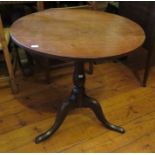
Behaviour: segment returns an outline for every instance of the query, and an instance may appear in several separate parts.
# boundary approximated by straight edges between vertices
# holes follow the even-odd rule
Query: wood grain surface
[[[75,153],[94,152],[131,152],[129,153],[137,152],[146,153],[151,152],[155,152],[155,82],[155,66],[153,66],[148,83],[148,87],[144,88],[139,86],[139,81],[137,81],[130,69],[120,63],[107,62],[102,64],[94,66],[94,74],[87,77],[87,86],[88,94],[98,99],[101,105],[110,121],[121,125],[126,129],[126,133],[122,135],[111,131],[103,127],[101,123],[97,121],[95,116],[90,109],[76,109],[71,112],[58,132],[48,140],[38,145],[34,144],[34,137],[45,130],[50,126],[49,122],[54,122],[56,113],[58,108],[61,104],[69,95],[72,84],[71,77],[73,67],[67,67],[53,70],[51,75],[52,83],[48,85],[41,82],[37,82],[33,77],[23,78],[22,74],[17,76],[17,81],[19,85],[20,91],[16,96],[12,94],[10,88],[0,88],[0,152],[36,152],[34,153],[42,152],[77,152]],[[139,75],[143,76],[143,70],[140,70]],[[140,50],[138,55],[140,59],[142,58]],[[39,74],[39,78],[45,74]],[[137,57],[135,57],[135,61],[137,62]],[[3,84],[2,80],[0,84]]]
[[[137,24],[130,20],[120,16],[108,13],[98,11],[83,9],[50,9],[32,14],[21,18],[14,23],[11,28],[11,36],[16,43],[21,46],[32,51],[53,56],[66,58],[77,59],[94,59],[111,57],[120,55],[125,54],[141,46],[145,39],[145,35],[143,29]]]

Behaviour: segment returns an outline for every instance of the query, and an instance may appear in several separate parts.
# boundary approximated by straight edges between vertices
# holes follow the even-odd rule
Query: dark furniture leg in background
[[[92,98],[87,96],[85,90],[85,77],[84,62],[80,61],[76,62],[75,63],[75,67],[73,77],[73,83],[74,85],[70,96],[68,100],[64,103],[63,103],[57,116],[54,124],[51,128],[42,134],[37,137],[36,136],[35,142],[38,143],[39,143],[47,139],[52,135],[55,133],[55,132],[61,125],[68,113],[72,108],[79,108],[83,107],[92,109],[96,116],[106,128],[122,133],[126,132],[125,131],[124,129],[118,126],[112,124],[108,122],[104,115],[104,114],[100,105],[96,100]]]
[[[15,65],[14,70],[15,74],[17,69],[17,64],[18,64],[24,76],[31,76],[33,74],[33,70],[32,65],[33,67],[33,61],[32,57],[28,54],[29,53],[25,51],[23,55],[25,55],[26,62],[23,61],[20,55],[19,49],[20,49],[17,45],[13,43],[13,47],[14,57],[13,59],[15,60],[14,65]]]
[[[143,76],[142,86],[145,87],[147,86],[147,82],[148,80],[149,74],[151,67],[151,62],[152,54],[153,54],[152,50],[150,51],[146,51],[148,52],[147,56],[146,61],[144,72],[144,78]]]
[[[148,79],[151,66],[151,61],[154,50],[155,34],[155,28],[154,30],[155,24],[155,19],[154,21],[155,15],[155,2],[145,1],[141,2],[137,1],[132,2],[128,1],[123,1],[119,2],[118,14],[122,16],[124,16],[136,22],[140,25],[141,25],[145,32],[146,36],[145,42],[144,43],[142,47],[147,50],[146,63],[145,61],[144,73],[143,78],[141,84],[144,88],[145,86],[146,88]]]

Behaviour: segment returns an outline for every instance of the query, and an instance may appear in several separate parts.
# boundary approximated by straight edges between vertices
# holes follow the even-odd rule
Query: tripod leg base
[[[50,129],[40,135],[36,137],[35,142],[37,144],[47,139],[54,134],[59,127],[60,127],[67,115],[71,107],[71,105],[69,101],[67,102],[66,102],[61,106],[60,111],[59,111],[54,124],[53,125]]]
[[[84,104],[85,107],[88,107],[92,109],[96,116],[102,123],[105,127],[111,130],[113,130],[120,133],[125,133],[125,130],[123,128],[116,125],[112,124],[109,122],[108,121],[105,116],[99,103],[94,99],[87,96],[86,96]]]
[[[36,136],[35,143],[37,143],[37,144],[47,139],[55,133],[56,131],[61,125],[66,117],[68,113],[71,108],[82,107],[88,107],[91,109],[92,109],[96,116],[102,123],[105,127],[111,130],[118,131],[116,132],[124,133],[125,131],[123,128],[112,124],[109,122],[108,121],[104,115],[104,114],[100,105],[96,100],[92,98],[87,96],[85,92],[85,86],[84,88],[85,80],[84,63],[80,61],[79,61],[75,63],[75,68],[74,72],[73,79],[74,86],[72,90],[71,95],[68,100],[68,101],[64,103],[60,109],[56,118],[55,122],[51,128],[37,137]]]

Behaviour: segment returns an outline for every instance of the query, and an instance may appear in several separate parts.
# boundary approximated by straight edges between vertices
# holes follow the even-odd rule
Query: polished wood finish
[[[45,64],[47,64],[43,66],[47,66],[45,68],[45,75],[47,83],[50,83],[51,79],[50,81],[50,69],[51,69],[50,65],[50,61],[51,59],[46,57],[45,59],[44,57],[44,62],[41,63]],[[91,5],[81,5],[83,6],[80,6],[66,7],[62,9],[92,9]],[[37,4],[37,10],[39,11],[43,11],[45,9],[44,2],[45,1],[38,1]],[[89,67],[87,73],[92,73],[93,67],[92,63],[89,63]],[[65,65],[69,63],[65,62],[63,64],[59,65],[54,65],[54,67],[59,67],[57,66],[63,67],[67,66]],[[37,62],[38,64],[40,60],[37,60]],[[56,9],[60,9],[62,8],[58,8]]]
[[[120,127],[110,123],[106,118],[99,103],[96,99],[93,98],[88,96],[85,90],[85,76],[84,63],[82,62],[75,62],[74,66],[73,83],[74,86],[73,87],[70,95],[68,99],[62,105],[58,113],[55,121],[52,127],[45,132],[36,137],[35,142],[38,143],[39,143],[47,139],[55,133],[56,131],[61,125],[65,119],[70,110],[74,108],[90,108],[95,114],[98,120],[107,128],[111,130],[116,131],[120,133],[124,133],[125,131],[124,129]]]
[[[0,38],[1,46],[4,56],[4,57],[6,64],[9,76],[10,83],[12,90],[13,93],[16,93],[18,91],[17,86],[15,80],[15,78],[13,70],[13,66],[11,62],[10,52],[9,52],[8,48],[8,44],[5,37],[3,25],[1,18],[0,16]]]
[[[144,41],[145,37],[144,32],[141,27],[132,21],[123,17],[116,15],[111,14],[98,11],[87,10],[81,9],[51,9],[44,11],[35,13],[24,17],[18,20],[12,25],[11,32],[11,36],[18,45],[30,50],[55,57],[63,58],[78,59],[94,59],[111,57],[116,56],[127,53],[140,46]]]
[[[59,107],[60,103],[70,94],[72,67],[61,68],[52,71],[51,77],[53,81],[50,85],[35,82],[34,77],[27,78],[23,78],[23,76],[18,74],[17,79],[18,84],[21,91],[15,96],[10,93],[10,88],[0,89],[0,152],[46,152],[124,152],[142,152],[140,153],[154,152],[155,140],[155,133],[154,135],[155,127],[155,110],[154,106],[155,100],[155,67],[153,67],[148,82],[148,87],[144,88],[138,86],[140,82],[136,81],[131,71],[121,63],[107,62],[103,64],[94,66],[94,74],[87,77],[87,86],[88,94],[96,98],[100,101],[101,105],[109,119],[115,123],[123,125],[127,130],[126,134],[122,135],[113,132],[109,132],[106,128],[103,128],[100,122],[96,120],[95,115],[88,109],[77,109],[71,112],[58,132],[49,140],[38,145],[34,144],[34,137],[48,127],[50,121],[54,121],[57,107]],[[141,51],[140,53],[134,60],[141,59]],[[139,70],[140,75],[143,76],[143,70]],[[43,74],[39,74],[38,76],[43,76]]]
[[[98,102],[94,99],[86,95],[85,88],[85,78],[84,61],[92,59],[93,60],[103,58],[107,58],[124,54],[129,52],[134,49],[139,47],[143,43],[145,36],[142,28],[135,23],[125,18],[111,14],[94,11],[78,9],[59,9],[54,10],[49,10],[33,14],[20,19],[13,24],[11,34],[13,40],[22,47],[30,50],[36,52],[41,53],[45,55],[67,58],[75,60],[74,64],[73,85],[72,92],[70,96],[67,100],[67,102],[63,103],[57,116],[53,126],[45,132],[36,137],[35,142],[39,143],[45,140],[51,136],[60,126],[64,120],[69,111],[70,107],[75,107],[74,104],[77,107],[87,107],[91,108],[103,125],[109,129],[122,133],[124,133],[124,129],[118,126],[112,124],[108,122],[103,113],[101,107]],[[26,23],[31,22],[31,28],[26,27]],[[125,38],[129,41],[126,44],[126,42]],[[116,23],[114,28],[112,24]],[[41,27],[36,27],[37,24]],[[111,42],[113,44],[110,46]]]

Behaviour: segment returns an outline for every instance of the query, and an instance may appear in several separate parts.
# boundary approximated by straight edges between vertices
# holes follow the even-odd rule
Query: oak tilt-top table
[[[97,100],[88,96],[85,91],[85,76],[84,63],[94,60],[110,58],[123,55],[128,53],[142,45],[145,39],[145,35],[143,29],[137,24],[130,20],[120,16],[108,13],[91,10],[83,9],[68,9],[49,9],[44,11],[31,14],[26,16],[19,19],[12,25],[11,30],[11,36],[13,40],[16,44],[30,52],[43,55],[49,57],[71,60],[74,61],[73,88],[70,96],[67,101],[63,103],[57,115],[54,125],[48,130],[36,138],[35,141],[37,143],[47,139],[49,137],[58,129],[71,109],[77,107],[85,107],[91,108],[97,117],[103,124],[106,128],[122,133],[126,132],[123,128],[112,124],[108,122],[104,115],[100,105]]]

